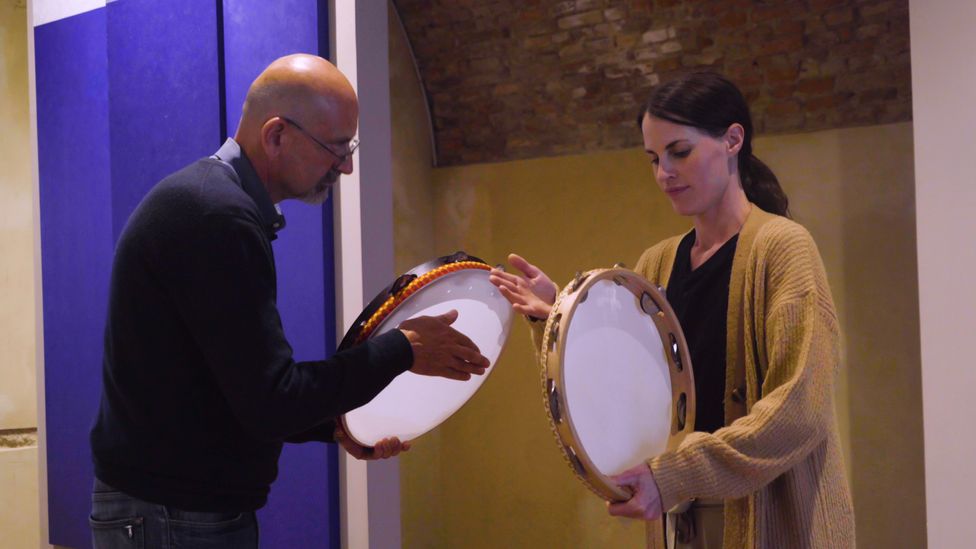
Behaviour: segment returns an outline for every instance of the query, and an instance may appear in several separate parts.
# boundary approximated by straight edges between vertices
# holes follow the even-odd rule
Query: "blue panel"
[[[111,166],[114,236],[118,236],[130,214],[149,189],[163,177],[204,156],[212,154],[220,145],[220,93],[218,83],[217,24],[217,3],[197,0],[125,0],[108,4],[108,37],[111,150]]]
[[[299,360],[319,359],[334,351],[335,341],[332,229],[331,201],[319,208],[291,202],[281,204],[288,223],[274,244],[278,274],[278,301],[285,330]],[[319,32],[327,23],[319,14],[328,3],[314,0],[286,0],[275,2],[252,0],[223,0],[223,26],[227,132],[231,135],[235,132],[248,87],[267,65],[280,56],[298,52],[318,53],[320,41],[327,43],[327,34]],[[267,507],[261,511],[261,540],[264,547],[339,547],[338,462],[335,446],[307,445],[285,445],[280,462],[279,479],[273,487]]]
[[[88,433],[97,409],[101,386],[102,339],[112,250],[112,228],[107,119],[108,95],[105,9],[101,9],[35,28],[35,47],[43,302],[48,488],[50,543],[83,548],[91,544],[87,518],[90,508],[92,473]]]

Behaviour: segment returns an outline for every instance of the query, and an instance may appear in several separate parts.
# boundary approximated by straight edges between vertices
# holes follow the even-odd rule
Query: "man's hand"
[[[608,510],[610,515],[627,517],[646,520],[655,520],[663,516],[662,501],[660,492],[649,466],[645,463],[634,467],[619,475],[610,478],[620,486],[630,488],[633,493],[632,498],[626,502],[608,503]]]
[[[368,448],[360,445],[351,439],[345,432],[340,425],[337,425],[334,435],[334,440],[348,453],[354,457],[361,460],[369,460],[386,459],[397,455],[410,449],[411,445],[410,442],[402,442],[396,437],[384,439],[379,442],[372,448]]]
[[[505,272],[499,269],[493,269],[489,277],[490,281],[499,288],[502,295],[509,301],[516,312],[533,318],[543,320],[548,317],[559,289],[543,271],[517,254],[510,254],[508,258],[512,266],[523,272],[525,276]]]
[[[471,375],[483,375],[490,364],[488,359],[481,355],[477,346],[465,335],[455,330],[450,325],[458,318],[458,311],[452,310],[442,315],[417,317],[400,323],[399,328],[410,341],[413,352],[413,364],[409,371],[420,375],[437,376],[462,381],[470,379]]]

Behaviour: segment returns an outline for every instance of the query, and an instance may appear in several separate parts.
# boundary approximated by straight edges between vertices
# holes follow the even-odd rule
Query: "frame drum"
[[[544,401],[552,429],[567,461],[578,478],[593,492],[608,501],[625,501],[631,498],[630,491],[617,485],[608,477],[618,474],[674,447],[695,427],[695,399],[692,369],[684,336],[663,291],[636,273],[625,269],[615,268],[589,271],[578,275],[558,296],[546,324],[541,352]]]
[[[439,425],[460,408],[480,387],[491,372],[508,336],[513,315],[510,304],[489,281],[490,265],[461,251],[420,265],[397,279],[371,302],[346,334],[338,348],[344,350],[369,338],[397,328],[401,322],[419,316],[436,316],[456,309],[459,314],[452,327],[470,338],[490,362],[489,368],[482,377],[473,375],[466,381],[419,375],[409,371],[399,375],[370,402],[341,416],[339,421],[350,438],[362,446],[372,447],[382,439],[395,436],[404,441],[412,440]]]

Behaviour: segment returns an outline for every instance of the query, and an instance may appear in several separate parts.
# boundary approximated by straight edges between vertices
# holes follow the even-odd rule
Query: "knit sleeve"
[[[748,275],[753,285],[753,312],[759,320],[746,318],[756,327],[746,353],[751,349],[765,368],[762,396],[746,415],[712,434],[696,432],[688,436],[676,449],[649,460],[666,509],[695,497],[728,498],[743,497],[760,489],[801,461],[823,442],[833,427],[832,387],[835,368],[839,362],[838,326],[821,261],[811,238],[800,228],[785,235],[755,261],[756,271]]]

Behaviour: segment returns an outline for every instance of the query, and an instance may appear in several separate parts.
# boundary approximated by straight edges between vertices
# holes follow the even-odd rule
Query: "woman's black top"
[[[738,235],[732,237],[704,263],[692,271],[690,253],[695,240],[694,229],[680,241],[667,288],[667,299],[675,312],[688,344],[693,369],[696,398],[696,416],[695,427],[697,431],[712,432],[724,426],[724,404],[726,357],[727,316],[730,276]]]

